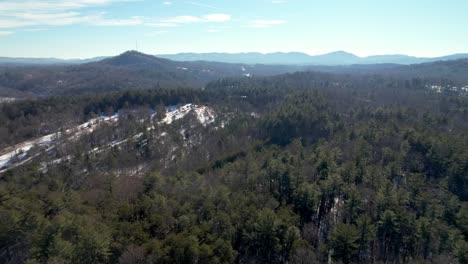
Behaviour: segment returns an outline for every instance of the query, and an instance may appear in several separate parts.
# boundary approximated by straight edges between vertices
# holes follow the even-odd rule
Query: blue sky
[[[185,52],[254,52],[299,51],[314,55],[340,50],[344,50],[362,56],[381,54],[405,54],[429,57],[468,52],[468,0],[395,0],[391,1],[363,0],[193,0],[44,0],[0,0],[0,56],[17,57],[40,57],[83,58],[113,55],[134,49],[137,41],[139,51],[151,54],[161,54]]]

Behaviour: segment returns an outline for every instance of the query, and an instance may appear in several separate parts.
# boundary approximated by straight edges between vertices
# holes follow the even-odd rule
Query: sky
[[[131,49],[150,54],[170,54],[186,52],[202,53],[207,52],[302,52],[314,55],[343,50],[361,56],[385,54],[404,54],[422,57],[433,57],[457,53],[468,53],[468,1],[463,0],[282,0],[71,0],[0,0],[0,57],[34,57],[85,58],[116,55]]]

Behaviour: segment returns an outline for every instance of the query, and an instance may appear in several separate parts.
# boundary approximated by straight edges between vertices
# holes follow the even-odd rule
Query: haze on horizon
[[[366,0],[348,1],[273,0],[227,1],[201,0],[190,1],[178,0],[167,1],[153,0],[48,0],[42,1],[30,0],[0,1],[0,57],[34,57],[85,58],[114,55],[136,48],[137,42],[139,51],[150,54],[171,54],[185,52],[205,53],[210,52],[225,52],[229,53],[246,52],[302,52],[313,55],[342,50],[361,56],[388,54],[402,54],[421,57],[434,57],[457,53],[466,53],[468,40],[468,17],[465,13],[468,8],[468,1],[407,1],[399,0],[390,2]]]

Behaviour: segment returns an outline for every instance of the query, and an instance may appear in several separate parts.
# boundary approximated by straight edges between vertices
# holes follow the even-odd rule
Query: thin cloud
[[[151,27],[176,27],[184,24],[199,23],[219,23],[226,22],[231,20],[231,16],[227,14],[214,13],[203,16],[195,16],[189,15],[172,17],[160,20],[151,19],[147,17],[120,17],[116,18],[108,17],[107,12],[96,12],[92,13],[84,9],[88,7],[104,6],[119,2],[132,2],[141,0],[46,0],[41,2],[33,0],[18,0],[15,4],[9,3],[0,3],[0,29],[7,29],[37,27],[54,26],[63,26],[77,24],[84,24],[96,26],[134,26],[141,25]],[[164,1],[163,4],[168,5],[172,4],[172,1]],[[197,2],[190,2],[190,4],[197,5],[205,5]]]
[[[99,26],[127,26],[144,24],[142,18],[135,18],[137,17],[128,18],[110,19],[105,17],[105,12],[90,14],[83,14],[80,10],[88,7],[103,6],[118,2],[131,2],[140,0],[49,0],[41,1],[25,0],[18,0],[14,3],[8,2],[0,2],[0,28],[15,28],[41,26],[59,26],[75,24],[87,24]]]
[[[160,22],[156,22],[156,23],[151,22],[149,23],[145,23],[146,26],[155,27],[178,27],[179,25],[175,23]]]
[[[141,25],[144,23],[142,19],[140,18],[131,18],[129,19],[109,19],[99,20],[91,22],[92,25],[101,26],[130,26]]]
[[[13,31],[0,31],[0,36],[5,36],[10,35],[14,33]]]
[[[201,22],[202,20],[201,18],[193,16],[176,16],[178,17],[174,17],[166,19],[161,21],[162,23],[177,24],[181,24],[194,23]]]
[[[154,32],[150,32],[145,35],[148,37],[152,37],[164,34],[169,33],[169,31],[152,31]]]
[[[113,3],[120,2],[129,2],[140,1],[138,0],[64,0],[47,0],[43,1],[31,0],[16,0],[13,2],[0,2],[0,11],[40,11],[44,12],[59,11],[74,10],[88,7],[108,5]]]
[[[203,17],[204,21],[209,22],[226,22],[231,20],[231,16],[226,14],[209,14],[211,15],[206,15]]]
[[[184,2],[198,7],[202,7],[214,10],[221,10],[221,8],[214,6],[198,2],[186,1]]]
[[[124,19],[109,19],[104,17],[105,12],[92,15],[84,15],[84,16],[77,12],[68,12],[66,13],[42,14],[32,14],[28,13],[18,14],[13,14],[11,18],[4,19],[0,20],[0,28],[16,28],[34,26],[62,26],[76,24],[86,24],[98,26],[127,26],[142,25],[145,21],[139,17],[135,17]]]
[[[21,21],[13,19],[0,19],[0,28],[13,28],[24,27],[34,25],[34,23],[26,21]]]
[[[255,28],[269,28],[273,26],[278,25],[284,24],[287,22],[284,20],[255,20],[251,22],[250,27]]]
[[[64,13],[14,13],[8,16],[14,17],[18,19],[28,20],[37,21],[46,20],[65,19],[73,17],[77,17],[81,14],[77,12],[66,12]]]
[[[23,29],[20,31],[29,32],[36,32],[45,31],[48,29],[44,28],[32,28],[28,29]]]
[[[230,15],[226,14],[209,14],[201,17],[195,16],[178,16],[161,20],[160,23],[165,24],[183,24],[198,23],[202,22],[209,23],[220,23],[230,21],[232,17]]]

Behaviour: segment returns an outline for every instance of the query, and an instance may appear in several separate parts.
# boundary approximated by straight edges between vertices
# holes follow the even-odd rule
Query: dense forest
[[[420,76],[340,73],[300,72],[268,77],[236,77],[224,78],[207,83],[204,89],[162,85],[148,89],[30,99],[0,104],[0,149],[85,122],[97,116],[119,114],[119,121],[114,124],[104,124],[80,138],[57,143],[54,148],[17,167],[5,170],[0,176],[0,263],[343,263],[468,263],[468,96],[450,89],[434,90],[427,87],[460,82]],[[165,109],[190,103],[208,107],[216,113],[216,120],[209,124],[198,124],[195,112],[171,123],[162,123]],[[113,145],[101,151],[108,142],[125,142]]]

